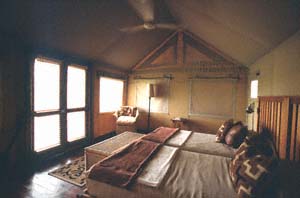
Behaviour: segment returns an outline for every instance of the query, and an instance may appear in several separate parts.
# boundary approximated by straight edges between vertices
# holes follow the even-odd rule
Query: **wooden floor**
[[[48,175],[48,172],[61,166],[70,160],[74,159],[83,155],[83,151],[66,158],[50,162],[42,168],[32,173],[28,173],[20,177],[16,176],[9,177],[3,182],[2,180],[0,187],[0,197],[7,198],[21,198],[25,197],[32,198],[69,198],[76,197],[77,194],[82,194],[83,188],[78,187],[74,185],[63,181],[52,176]]]

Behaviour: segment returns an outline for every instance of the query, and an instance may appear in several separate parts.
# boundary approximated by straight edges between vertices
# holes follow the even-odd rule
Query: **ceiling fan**
[[[119,29],[123,32],[129,33],[133,33],[141,31],[159,29],[165,29],[176,30],[181,28],[180,26],[175,23],[155,23],[154,20],[154,5],[153,0],[128,0],[128,1],[131,6],[142,19],[143,19],[144,23],[139,25],[128,27],[127,27]]]

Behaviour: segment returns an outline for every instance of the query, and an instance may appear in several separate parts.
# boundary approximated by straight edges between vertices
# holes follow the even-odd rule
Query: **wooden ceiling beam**
[[[177,44],[177,61],[176,61],[178,65],[183,65],[184,63],[184,48],[183,33],[182,31],[178,31]]]
[[[159,46],[154,49],[149,53],[135,65],[131,68],[132,71],[137,69],[148,59],[157,52],[169,41],[179,32],[177,31],[174,32],[163,41]]]
[[[229,56],[225,54],[210,44],[201,39],[189,32],[186,32],[184,33],[193,39],[197,41],[206,47],[206,48],[211,50],[222,57],[229,62],[230,62],[236,65],[243,65],[243,64]]]

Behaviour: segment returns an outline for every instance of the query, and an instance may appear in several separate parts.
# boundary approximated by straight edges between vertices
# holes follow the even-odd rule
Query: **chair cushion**
[[[120,116],[117,120],[117,125],[130,125],[134,124],[136,120],[135,117],[129,116]]]

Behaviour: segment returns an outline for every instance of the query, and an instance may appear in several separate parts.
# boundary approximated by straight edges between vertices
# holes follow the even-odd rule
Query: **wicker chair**
[[[116,118],[116,133],[118,134],[122,133],[126,131],[136,132],[137,130],[136,123],[137,117],[138,119],[139,113],[137,107],[126,106],[122,106],[119,110],[114,113],[114,115]]]

